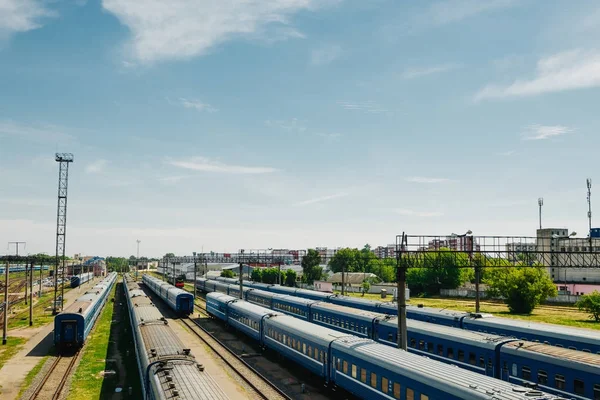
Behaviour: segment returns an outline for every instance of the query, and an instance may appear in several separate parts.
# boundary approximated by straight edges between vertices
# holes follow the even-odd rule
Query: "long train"
[[[229,399],[222,389],[198,362],[173,331],[165,318],[141,289],[138,283],[133,281],[129,276],[125,275],[123,279],[124,288],[133,334],[139,372],[142,385],[143,395],[140,399],[149,400],[165,400],[169,399],[186,400],[224,400]]]
[[[70,287],[72,288],[76,288],[85,283],[93,279],[95,273],[91,272],[87,272],[89,273],[82,273],[78,275],[73,275],[70,279]]]
[[[151,291],[157,295],[172,309],[179,315],[186,316],[193,313],[194,301],[194,296],[192,293],[176,287],[167,282],[149,275],[148,274],[144,274],[142,281]]]
[[[290,316],[220,293],[208,293],[207,298],[207,310],[211,315],[224,321],[257,341],[260,346],[272,350],[293,361],[323,379],[328,386],[341,388],[361,398],[377,400],[404,399],[436,400],[479,399],[511,400],[528,399],[558,399],[541,391],[521,387],[455,367],[449,367],[443,363],[376,343],[372,340],[346,334]]]
[[[17,265],[11,265],[9,269],[10,273],[17,272],[31,271],[31,269],[28,265],[27,269],[25,266]],[[38,265],[34,267],[34,271],[39,271],[40,269],[41,268],[45,271],[49,270],[50,267],[46,265],[42,267]],[[4,275],[6,267],[4,266],[0,266],[0,274]]]
[[[600,335],[594,330],[495,317],[491,314],[479,313],[472,313],[417,306],[407,306],[407,318],[478,332],[482,332],[515,337],[536,342],[548,344],[571,349],[600,354]],[[332,303],[359,309],[391,315],[397,315],[397,303],[381,302],[302,289],[244,281],[244,286],[260,289],[275,293],[284,294]],[[238,284],[236,279],[218,277],[217,280],[232,284]]]
[[[536,386],[547,392],[580,400],[600,397],[600,355],[586,353],[518,339],[442,326],[415,320],[408,320],[408,351],[486,375],[524,386]],[[397,318],[382,314],[319,301],[268,292],[259,289],[245,288],[243,297],[246,301],[323,326],[395,347],[397,340]],[[239,298],[239,286],[200,278],[195,288],[205,292],[219,292]]]
[[[88,290],[71,305],[55,316],[54,321],[54,343],[57,348],[62,349],[69,347],[81,347],[84,343],[108,298],[117,278],[117,274],[114,272],[109,274],[100,282]]]

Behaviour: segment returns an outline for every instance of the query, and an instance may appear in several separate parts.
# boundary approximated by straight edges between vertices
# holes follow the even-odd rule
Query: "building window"
[[[546,372],[542,370],[539,370],[538,373],[538,384],[545,385],[546,385],[548,381],[548,377]]]
[[[583,381],[581,380],[575,379],[574,382],[574,390],[575,394],[582,395],[586,394],[585,393],[585,386]]]
[[[556,374],[558,375],[555,375],[555,388],[560,389],[565,389],[565,380],[564,376],[560,375]]]
[[[526,380],[530,380],[531,378],[531,371],[529,367],[523,366],[522,369],[522,378]]]

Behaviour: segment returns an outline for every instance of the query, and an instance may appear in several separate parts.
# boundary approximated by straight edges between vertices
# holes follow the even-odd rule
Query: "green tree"
[[[262,282],[262,273],[261,269],[257,268],[254,268],[251,274],[251,280],[255,282]]]
[[[590,318],[594,318],[595,322],[600,322],[600,292],[594,289],[594,292],[587,294],[582,296],[576,304],[580,310],[585,311],[590,314]]]
[[[329,262],[329,267],[331,271],[335,273],[344,271],[347,272],[357,272],[359,264],[358,260],[360,256],[359,250],[357,249],[344,248],[337,251],[335,255],[334,255]]]
[[[357,272],[363,272],[372,273],[376,267],[380,260],[376,256],[372,250],[371,252],[371,247],[369,244],[365,244],[363,248],[359,252],[356,257],[357,267]]]
[[[520,314],[530,314],[536,306],[549,297],[557,295],[557,290],[544,268],[540,267],[510,267],[504,268],[500,267],[487,272],[486,282],[489,286],[489,294],[493,296],[502,296],[511,313]]]
[[[278,279],[279,270],[276,268],[268,268],[262,270],[262,275],[261,275],[263,284],[264,283],[271,284],[275,284],[281,282],[283,283],[283,279]],[[283,276],[283,273],[280,275]]]
[[[370,289],[371,286],[368,280],[364,280],[362,284],[362,294],[363,298],[366,292],[367,293]]]
[[[370,272],[376,275],[384,282],[396,282],[396,260],[392,258],[386,258],[384,259],[377,259],[372,262],[372,268]]]
[[[285,273],[285,285],[287,286],[294,287],[296,282],[297,274],[294,270],[290,269],[288,269]]]
[[[417,266],[417,268],[409,268],[407,275],[407,282],[413,293],[429,295],[439,293],[440,289],[454,289],[459,287],[464,283],[472,279],[474,274],[467,253],[455,251],[445,248],[437,250],[426,252],[417,259],[410,260],[410,265]]]
[[[164,257],[162,258],[168,258],[166,259],[175,258],[175,254],[173,253],[166,253]]]
[[[234,272],[230,269],[226,269],[222,270],[220,275],[221,277],[230,278],[234,278]]]
[[[316,280],[320,280],[323,272],[323,268],[318,265],[321,263],[321,257],[318,251],[314,249],[308,249],[307,253],[302,259],[303,279],[306,283],[311,284]]]
[[[107,266],[107,270],[109,271],[124,272],[129,272],[129,264],[127,259],[122,257],[116,257],[108,256],[105,260]]]

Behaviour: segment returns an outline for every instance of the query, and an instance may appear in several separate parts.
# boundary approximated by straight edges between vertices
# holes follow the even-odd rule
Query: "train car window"
[[[600,384],[595,384],[593,394],[594,394],[593,399],[596,400],[600,400]]]
[[[529,367],[525,366],[523,366],[522,369],[522,378],[527,380],[531,380],[531,371]]]
[[[464,350],[460,350],[459,348],[458,353],[458,361],[460,361],[464,362],[465,358],[465,355]]]
[[[424,350],[425,348],[425,344],[424,340],[420,340],[419,343],[419,348],[420,350]]]
[[[574,390],[575,394],[582,395],[586,394],[585,393],[585,385],[583,381],[581,380],[575,379],[574,382]]]
[[[427,395],[421,394],[420,396],[420,400],[429,400],[429,397]]]
[[[344,374],[348,374],[348,365],[347,361],[344,360],[343,363],[343,372]]]
[[[480,357],[479,360],[479,364],[480,368],[485,368],[485,361],[484,357]]]
[[[377,389],[377,375],[375,373],[371,373],[371,380],[370,378],[371,387]]]
[[[308,349],[308,355],[311,359],[312,357],[312,348],[309,344]],[[338,368],[339,370],[339,366],[338,364]]]
[[[392,333],[388,333],[388,341],[390,341],[390,343],[393,339],[393,335]]]
[[[356,379],[357,377],[357,369],[356,365],[352,364],[352,368],[351,369],[352,371],[351,376]]]
[[[307,350],[306,344],[304,342],[303,344],[303,353],[306,354]]]
[[[443,345],[439,344],[437,346],[437,352],[439,356],[443,356],[444,354],[444,352]]]
[[[389,385],[388,379],[384,377],[382,377],[381,380],[381,391],[385,394],[387,394],[388,393]]]
[[[296,339],[294,338],[292,338],[292,348],[295,348],[296,346]]]
[[[334,363],[335,369],[340,370],[340,359],[334,357]]]
[[[555,375],[555,388],[560,389],[564,389],[565,387],[565,380],[564,376],[560,375],[556,374],[558,375]]]
[[[393,392],[394,398],[399,399],[401,398],[401,387],[399,383],[394,383],[393,386]],[[407,389],[407,397],[408,395],[408,391],[412,390],[411,389]],[[407,398],[408,400],[408,397]]]
[[[360,378],[361,382],[366,383],[367,379],[367,373],[366,369],[362,368],[361,369],[361,376]]]
[[[476,354],[472,352],[470,352],[469,355],[469,364],[474,365],[476,365],[477,360],[476,358]]]
[[[428,352],[433,353],[434,349],[434,344],[430,342],[428,342],[427,345],[427,350]]]
[[[453,348],[449,347],[447,351],[447,357],[451,359],[454,359],[454,353]]]
[[[547,384],[548,380],[548,377],[547,373],[543,370],[539,370],[538,373],[538,383],[543,385]]]
[[[414,400],[414,391],[412,389],[408,388],[406,390],[406,400]]]

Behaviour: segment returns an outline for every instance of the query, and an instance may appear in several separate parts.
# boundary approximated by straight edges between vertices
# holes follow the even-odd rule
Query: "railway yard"
[[[87,282],[82,278],[78,288],[66,290],[64,312],[38,320],[33,327],[11,327],[8,340],[18,339],[15,351],[0,361],[0,398],[5,399],[208,399],[455,399],[600,399],[600,340],[589,331],[556,326],[545,340],[539,340],[530,323],[528,335],[486,333],[469,325],[477,322],[457,310],[444,310],[425,307],[408,309],[408,352],[396,349],[395,317],[385,302],[334,295],[244,281],[244,295],[239,297],[239,281],[223,278],[197,280],[193,296],[193,282],[187,282],[184,289],[176,288],[153,274],[134,276],[111,273]],[[20,288],[26,281],[16,276],[11,287]],[[34,303],[43,314],[42,299]]]

